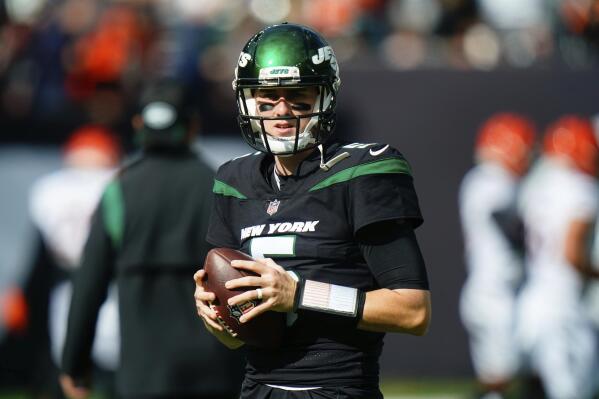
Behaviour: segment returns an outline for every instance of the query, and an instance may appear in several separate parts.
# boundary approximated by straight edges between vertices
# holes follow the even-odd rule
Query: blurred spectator
[[[599,1],[595,0],[410,0],[236,0],[225,1],[159,0],[146,1],[126,0],[116,2],[105,0],[4,0],[5,14],[0,22],[0,108],[5,134],[1,140],[60,142],[83,121],[105,124],[121,134],[126,144],[132,133],[126,117],[144,83],[166,71],[184,82],[192,93],[211,92],[215,95],[188,97],[199,109],[207,131],[235,130],[228,117],[236,108],[222,93],[233,78],[222,65],[230,65],[230,52],[223,49],[241,47],[247,35],[267,24],[289,21],[308,25],[323,31],[337,50],[337,60],[347,68],[378,65],[404,70],[435,68],[491,70],[502,68],[545,68],[560,65],[578,69],[598,66],[599,20]]]
[[[242,354],[228,351],[206,332],[189,298],[193,295],[194,287],[190,278],[197,266],[202,264],[207,250],[205,237],[209,213],[213,172],[189,149],[196,127],[191,114],[182,103],[182,92],[179,86],[166,82],[152,87],[143,97],[139,113],[132,119],[139,142],[143,148],[141,156],[124,167],[108,186],[94,216],[81,267],[76,274],[63,358],[61,383],[66,396],[79,398],[89,396],[89,369],[91,345],[100,306],[104,302],[110,283],[115,280],[118,286],[121,327],[121,360],[116,383],[117,394],[123,398],[235,398],[240,385],[242,368]]]
[[[591,65],[596,65],[599,58],[597,57],[599,32],[599,2],[596,0],[562,0],[557,2],[557,8],[556,13],[558,17],[558,23],[555,29],[557,46],[560,55],[564,62],[571,67],[578,69],[587,67]]]
[[[471,357],[480,387],[476,398],[503,399],[505,392],[516,375],[519,365],[514,333],[516,293],[523,275],[523,232],[515,211],[518,185],[520,179],[527,171],[534,143],[535,130],[530,121],[515,113],[502,113],[491,116],[482,126],[478,135],[475,152],[476,166],[469,171],[462,181],[459,198],[461,219],[463,228],[468,276],[462,290],[460,307],[462,319],[470,338]]]
[[[519,200],[519,207],[525,226],[527,246],[527,279],[519,295],[516,335],[520,349],[525,357],[526,370],[539,377],[548,398],[553,399],[577,398],[582,399],[591,398],[596,383],[597,341],[589,319],[583,308],[582,293],[587,279],[599,277],[599,273],[590,267],[589,237],[598,211],[597,181],[599,149],[592,127],[588,119],[569,115],[561,118],[548,127],[544,138],[543,155],[525,181]]]
[[[400,69],[413,69],[427,64],[427,60],[431,55],[432,50],[429,38],[432,34],[441,17],[441,7],[437,0],[395,0],[388,3],[387,10],[391,26],[394,30],[382,42],[382,50],[383,58],[390,66]]]
[[[548,2],[543,0],[478,0],[481,18],[494,32],[499,49],[499,54],[504,62],[511,66],[518,67],[528,67],[546,58],[550,50],[551,32],[551,10]],[[499,58],[492,67],[497,66]]]

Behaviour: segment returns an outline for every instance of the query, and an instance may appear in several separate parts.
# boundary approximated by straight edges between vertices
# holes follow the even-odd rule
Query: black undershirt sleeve
[[[358,233],[358,239],[361,251],[378,285],[383,288],[396,289],[416,289],[429,290],[429,284],[425,265],[412,225],[398,220],[394,220],[371,224],[361,229]]]

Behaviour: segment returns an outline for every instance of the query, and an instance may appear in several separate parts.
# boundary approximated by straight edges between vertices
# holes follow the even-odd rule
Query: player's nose
[[[277,102],[274,108],[273,107],[273,112],[274,116],[282,116],[291,115],[293,114],[292,109],[290,105],[285,99],[286,98],[281,97]]]

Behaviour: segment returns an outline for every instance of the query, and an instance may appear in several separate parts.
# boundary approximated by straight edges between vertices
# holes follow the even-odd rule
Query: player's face
[[[290,116],[295,117],[309,114],[313,112],[317,96],[317,90],[314,86],[304,88],[283,88],[261,89],[257,90],[255,94],[256,106],[256,115],[264,117]],[[296,133],[296,119],[264,120],[264,128],[269,135],[276,137],[293,137]],[[299,132],[303,132],[310,119],[311,118],[300,118]]]

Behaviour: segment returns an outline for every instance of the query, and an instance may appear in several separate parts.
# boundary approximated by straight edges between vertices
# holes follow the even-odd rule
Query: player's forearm
[[[425,290],[407,289],[388,290],[390,289],[380,289],[367,293],[362,317],[357,328],[370,331],[385,332],[396,332],[407,333],[415,335],[424,335],[428,329],[430,321],[431,315],[430,292]]]

